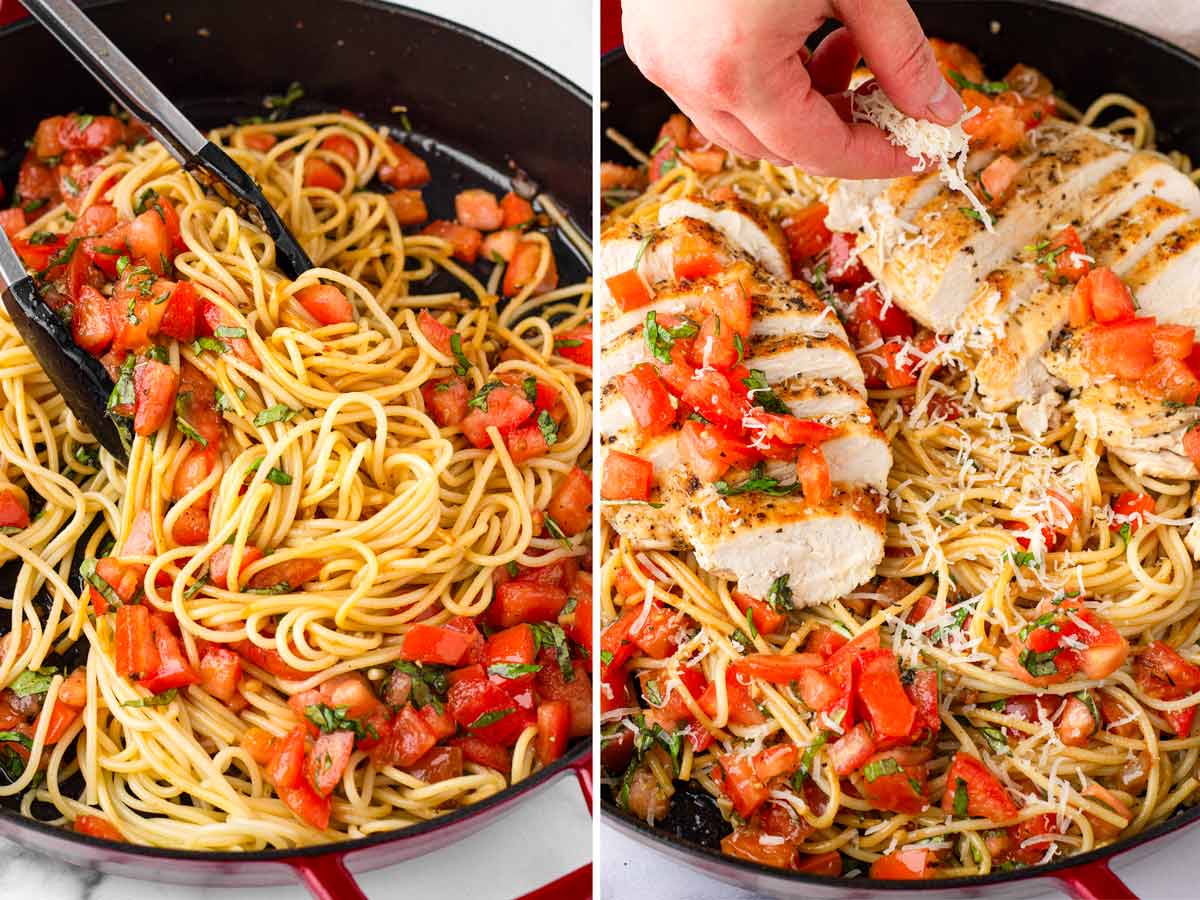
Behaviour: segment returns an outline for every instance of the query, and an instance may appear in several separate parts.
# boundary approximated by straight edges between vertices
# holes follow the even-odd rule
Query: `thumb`
[[[839,17],[847,27],[880,86],[899,109],[908,115],[950,124],[960,117],[964,109],[961,99],[942,75],[931,47],[912,9],[902,0],[840,0],[834,4]]]

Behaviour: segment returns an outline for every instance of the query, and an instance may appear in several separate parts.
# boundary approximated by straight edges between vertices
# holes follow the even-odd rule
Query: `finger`
[[[942,76],[931,47],[915,15],[907,3],[890,0],[835,0],[835,10],[852,34],[868,65],[890,99],[906,114],[948,124],[958,120],[964,109],[960,98]]]
[[[833,94],[845,91],[848,87],[854,70],[861,55],[852,35],[847,28],[839,28],[826,37],[815,50],[806,66],[810,74],[814,88],[822,94]]]
[[[890,142],[879,129],[864,123],[851,124],[843,121],[825,96],[813,89],[809,75],[797,58],[793,57],[774,69],[762,80],[753,100],[739,114],[742,123],[775,155],[784,157],[810,174],[855,178],[884,178],[910,174],[916,161]]]

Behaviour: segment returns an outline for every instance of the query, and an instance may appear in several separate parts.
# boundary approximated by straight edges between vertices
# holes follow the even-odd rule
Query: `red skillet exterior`
[[[390,106],[406,102],[421,134],[434,136],[422,147],[462,147],[470,154],[431,161],[436,177],[439,165],[500,183],[511,158],[562,201],[577,222],[590,223],[591,102],[578,88],[514,50],[457,24],[371,0],[256,0],[251,18],[241,0],[208,0],[203,4],[145,0],[85,5],[96,20],[149,75],[203,127],[253,112],[261,96],[299,78],[313,99],[342,103],[376,122],[395,120]],[[581,740],[557,763],[486,801],[410,828],[326,847],[238,854],[163,850],[112,843],[39,824],[0,805],[0,835],[64,861],[120,875],[189,884],[243,887],[302,882],[321,900],[354,900],[363,896],[349,873],[392,865],[450,845],[487,826],[560,777],[575,775],[591,808],[591,746]],[[0,147],[16,150],[40,117],[60,110],[107,107],[109,100],[36,25],[22,23],[0,30],[0,78],[25,90],[6,90],[4,119],[0,124]],[[590,863],[530,895],[538,900],[574,900],[592,895]],[[62,67],[61,77],[9,77],[20,60],[33,65]],[[13,0],[0,0],[0,27],[24,17]],[[582,277],[579,260],[567,260],[564,277]],[[9,172],[17,158],[0,155],[0,171]],[[204,84],[208,97],[196,101],[196,84]],[[433,201],[448,202],[452,190]]]
[[[1002,72],[1019,60],[1040,67],[1074,102],[1086,101],[1111,90],[1126,93],[1147,104],[1161,129],[1158,144],[1200,157],[1200,113],[1187,86],[1200,82],[1200,60],[1179,48],[1132,27],[1095,14],[1044,0],[911,0],[928,34],[965,44],[979,54],[991,72]],[[824,879],[730,858],[653,829],[604,800],[601,813],[606,824],[680,862],[733,885],[772,896],[808,898],[865,897],[919,891],[923,897],[1028,896],[1036,878],[1054,878],[1078,900],[1122,900],[1136,897],[1110,870],[1108,863],[1115,856],[1139,858],[1174,845],[1200,816],[1200,807],[1190,808],[1144,833],[1093,852],[1051,864],[982,877],[913,882]],[[602,0],[602,132],[611,126],[640,146],[651,147],[661,123],[675,109],[668,98],[641,76],[620,47],[620,0]],[[602,142],[601,159],[623,161],[622,151],[613,143]],[[990,23],[1002,26],[995,33]]]

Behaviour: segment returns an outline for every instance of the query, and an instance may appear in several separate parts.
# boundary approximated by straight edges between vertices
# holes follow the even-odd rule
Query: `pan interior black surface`
[[[426,160],[433,179],[422,191],[432,219],[454,219],[454,195],[466,187],[485,187],[501,194],[514,188],[514,179],[533,183],[551,196],[583,235],[591,232],[591,102],[580,89],[514,50],[456,24],[374,0],[255,0],[251,16],[242,0],[207,0],[202,4],[150,0],[80,3],[94,20],[201,130],[264,114],[263,96],[283,94],[293,80],[304,87],[304,97],[290,108],[288,118],[345,108],[378,125],[385,125]],[[7,85],[31,85],[27,90],[6,90],[0,128],[0,178],[10,198],[26,141],[44,116],[73,112],[106,112],[112,100],[46,32],[26,21],[0,30],[0,80]],[[589,740],[578,739],[561,760],[487,800],[406,829],[338,844],[343,851],[386,842],[391,835],[425,833],[444,823],[473,816],[557,776],[589,751]],[[327,852],[327,848],[230,854],[129,847],[127,853],[222,860],[277,859]],[[557,227],[550,232],[563,285],[582,281],[592,274],[584,257]],[[412,287],[417,294],[459,290],[460,283],[441,272]],[[36,831],[43,827],[19,814],[20,796],[0,799],[0,814]],[[0,595],[11,594],[20,566],[13,562],[0,569]],[[51,663],[82,665],[83,641]],[[10,612],[0,608],[0,634],[10,629]],[[472,271],[485,282],[492,266],[481,262]],[[71,832],[71,840],[101,845],[105,842]],[[71,585],[81,588],[76,557]],[[46,816],[57,815],[53,807],[34,809]],[[35,495],[30,513],[39,511]]]
[[[1083,10],[1044,0],[909,0],[928,35],[964,44],[978,54],[988,73],[998,77],[1019,61],[1042,70],[1072,104],[1082,109],[1106,92],[1124,93],[1147,105],[1156,125],[1158,149],[1179,151],[1200,160],[1200,106],[1194,100],[1200,89],[1200,59],[1175,46],[1135,28]],[[689,794],[685,808],[673,809],[665,828],[653,827],[612,803],[612,792],[606,788],[601,792],[603,815],[623,830],[648,843],[680,849],[710,861],[761,879],[835,886],[839,881],[789,872],[722,855],[713,848],[711,819],[702,802]],[[661,123],[677,109],[667,95],[645,79],[620,48],[604,56],[601,67],[601,134],[612,128],[645,150],[654,145]],[[933,891],[1038,877],[1096,861],[1179,829],[1200,819],[1200,806],[1178,809],[1169,819],[1136,836],[1086,854],[1067,857],[1051,864],[978,877],[939,880],[932,882],[870,881],[871,890]],[[621,147],[606,137],[601,142],[601,159],[627,164],[631,162]],[[865,887],[864,883],[848,881],[844,884]]]

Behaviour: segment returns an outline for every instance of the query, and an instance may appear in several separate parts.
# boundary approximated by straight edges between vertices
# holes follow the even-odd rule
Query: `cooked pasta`
[[[108,407],[133,418],[127,469],[101,450],[66,406],[5,314],[0,317],[0,448],[6,516],[0,558],[20,566],[0,605],[12,614],[0,655],[0,757],[0,797],[18,797],[25,814],[104,837],[178,849],[227,850],[301,846],[399,828],[492,796],[563,753],[567,739],[589,729],[591,685],[575,639],[590,611],[590,282],[558,285],[555,255],[587,246],[547,196],[525,199],[469,189],[458,196],[457,219],[412,230],[427,217],[418,187],[431,177],[424,161],[382,130],[348,113],[217,128],[212,136],[254,177],[317,266],[293,283],[276,268],[273,241],[201,187],[136,127],[108,117],[55,117],[38,130],[5,228],[84,348],[100,356],[118,384]],[[92,320],[89,303],[115,311]]]

